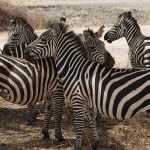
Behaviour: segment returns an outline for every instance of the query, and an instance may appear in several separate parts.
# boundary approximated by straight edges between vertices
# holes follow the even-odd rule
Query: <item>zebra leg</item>
[[[85,114],[84,109],[81,103],[82,100],[80,99],[74,99],[76,100],[72,100],[73,112],[74,112],[75,126],[76,137],[75,146],[75,150],[81,150],[82,148],[81,149],[82,139],[82,134],[84,126],[84,116]]]
[[[94,110],[91,117],[91,112],[87,111],[86,113],[86,117],[88,121],[89,127],[91,129],[93,138],[93,142],[91,146],[91,149],[93,150],[97,150],[97,148],[99,144],[99,140],[98,133],[96,128],[95,115]]]
[[[96,118],[96,126],[99,127],[100,126],[100,122],[102,115],[98,112],[97,111]]]
[[[50,99],[48,100],[46,99],[44,114],[44,123],[42,131],[43,136],[43,140],[45,141],[49,141],[50,139],[49,132],[48,134],[49,127],[49,123],[51,116],[52,118],[53,113],[53,109]]]
[[[149,117],[150,117],[150,109],[146,111],[146,116]]]
[[[26,120],[28,125],[32,125],[37,121],[36,116],[37,118],[38,113],[36,105],[28,105],[27,108],[27,113]]]
[[[55,127],[55,137],[57,140],[58,144],[66,144],[69,142],[67,141],[63,138],[61,129],[62,117],[63,110],[64,100],[65,100],[64,95],[63,88],[59,88],[59,90],[55,90],[55,92],[53,94],[53,105],[54,111]]]

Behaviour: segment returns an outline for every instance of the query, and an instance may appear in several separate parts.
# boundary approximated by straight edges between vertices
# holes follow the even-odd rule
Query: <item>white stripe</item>
[[[131,118],[131,116],[134,110],[141,105],[144,101],[149,100],[149,105],[147,106],[149,110],[150,108],[150,94],[148,94],[146,95],[135,103],[131,105],[131,106],[128,110],[125,116],[125,119]],[[142,86],[143,90],[147,85],[149,85],[148,81],[146,85],[146,83]],[[140,86],[137,92],[139,91],[140,92],[141,91],[140,87],[141,88]],[[122,109],[122,106],[121,107]]]

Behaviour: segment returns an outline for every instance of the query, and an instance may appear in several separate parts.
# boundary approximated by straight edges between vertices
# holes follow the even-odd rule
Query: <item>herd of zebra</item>
[[[61,18],[59,22],[53,24],[52,27],[43,33],[38,37],[29,23],[25,20],[19,17],[12,20],[12,27],[8,35],[8,40],[4,47],[1,55],[0,56],[0,96],[6,100],[13,103],[23,105],[28,105],[27,116],[27,121],[31,123],[35,122],[37,114],[36,103],[40,101],[44,100],[44,124],[42,129],[43,139],[49,141],[50,139],[48,131],[49,127],[49,121],[52,115],[55,117],[55,137],[59,143],[66,143],[61,130],[63,107],[65,100],[71,103],[73,111],[75,123],[75,131],[76,135],[75,150],[82,150],[82,133],[84,126],[84,118],[86,117],[92,136],[93,141],[91,145],[92,150],[97,150],[99,143],[99,139],[96,127],[95,116],[90,114],[96,112],[114,119],[122,120],[130,118],[142,112],[150,112],[150,72],[148,68],[150,68],[150,37],[146,37],[141,33],[140,28],[135,19],[130,12],[125,12],[119,15],[117,22],[105,35],[103,39],[110,43],[122,37],[125,37],[129,46],[129,58],[133,68],[119,69],[113,67],[115,62],[112,56],[105,48],[105,43],[98,39],[103,35],[103,26],[96,32],[89,29],[83,31],[83,34],[78,35],[68,29],[65,18]]]

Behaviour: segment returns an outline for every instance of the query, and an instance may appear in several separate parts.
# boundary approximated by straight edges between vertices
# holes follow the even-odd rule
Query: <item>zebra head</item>
[[[37,38],[37,35],[35,34],[33,29],[29,23],[24,19],[20,17],[15,17],[12,21],[11,19],[12,27],[8,35],[8,39],[7,43],[11,46],[15,46],[19,45],[23,43],[26,43],[27,45],[33,41]]]
[[[24,50],[27,45],[33,41],[38,37],[36,33],[35,34],[33,29],[27,21],[20,17],[15,17],[12,21],[11,19],[12,25],[12,27],[8,35],[8,40],[6,44],[4,46],[2,54],[3,54],[16,57],[21,58],[25,57],[24,56]]]
[[[98,31],[94,33],[92,30],[88,29],[89,30],[84,30],[83,33],[83,43],[85,47],[87,52],[87,56],[89,60],[95,61],[100,63],[102,64],[106,66],[104,67],[112,68],[114,66],[115,62],[113,58],[107,50],[106,50],[104,42],[98,39],[102,36],[102,34],[104,31],[104,26],[102,26]]]
[[[119,15],[118,19],[110,30],[105,34],[104,39],[105,40],[109,43],[110,43],[121,38],[127,36],[125,35],[126,33],[127,27],[128,29],[130,25],[131,27],[132,21],[132,17],[133,19],[131,12],[126,12],[122,13],[121,15]]]
[[[61,37],[63,33],[67,30],[68,26],[64,24],[59,22],[60,23],[54,23],[53,27],[43,33],[33,42],[28,45],[25,51],[25,59],[29,61],[33,61],[31,60],[36,59],[44,57],[55,57],[56,51],[56,45],[58,46],[60,46],[56,44],[59,42],[62,42],[57,40],[61,40]]]
[[[101,37],[104,30],[103,31],[104,26],[102,26],[98,31],[94,33],[95,32],[90,29],[86,30],[83,31],[83,39],[84,43],[87,48],[87,49],[91,49],[92,51],[97,50],[95,51],[100,51],[101,54],[107,52],[106,48],[105,50],[105,45],[103,41],[99,40],[100,36]]]
[[[24,55],[25,55],[25,59],[29,60],[27,61],[33,61],[31,60],[36,59],[49,56],[53,56],[53,52],[55,44],[54,46],[53,42],[54,38],[52,33],[52,29],[50,27],[50,29],[42,33],[38,38],[39,39],[37,39],[31,43],[26,47]]]

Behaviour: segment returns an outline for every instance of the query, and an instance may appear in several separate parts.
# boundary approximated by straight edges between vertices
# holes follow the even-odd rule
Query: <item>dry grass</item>
[[[12,109],[12,103],[7,103],[1,100],[0,106],[4,105],[0,109],[0,149],[5,150],[45,150],[48,146],[42,140],[41,130],[43,123],[43,115],[39,115],[37,124],[34,126],[27,126],[25,122],[25,108],[18,108]],[[100,146],[99,150],[107,150],[111,149],[122,150],[150,150],[150,118],[142,114],[134,118],[129,120],[123,121],[123,122],[110,119],[106,117],[102,117],[98,131],[100,139]],[[66,106],[64,110],[62,129],[64,137],[70,142],[70,145],[65,147],[57,144],[54,138],[54,121],[52,118],[49,132],[51,137],[51,142],[49,146],[51,150],[73,150],[75,139],[74,122],[72,114],[72,111],[70,107]],[[88,128],[85,128],[83,135],[83,150],[89,149],[89,143],[91,143],[91,136]]]
[[[3,2],[0,2],[0,30],[4,30],[9,28],[10,26],[10,19],[12,19],[17,16],[21,17],[27,20],[31,25],[32,26],[35,28],[42,29],[40,28],[45,28],[46,24],[46,20],[43,13],[41,11],[37,10],[29,10],[27,7],[14,5]]]

